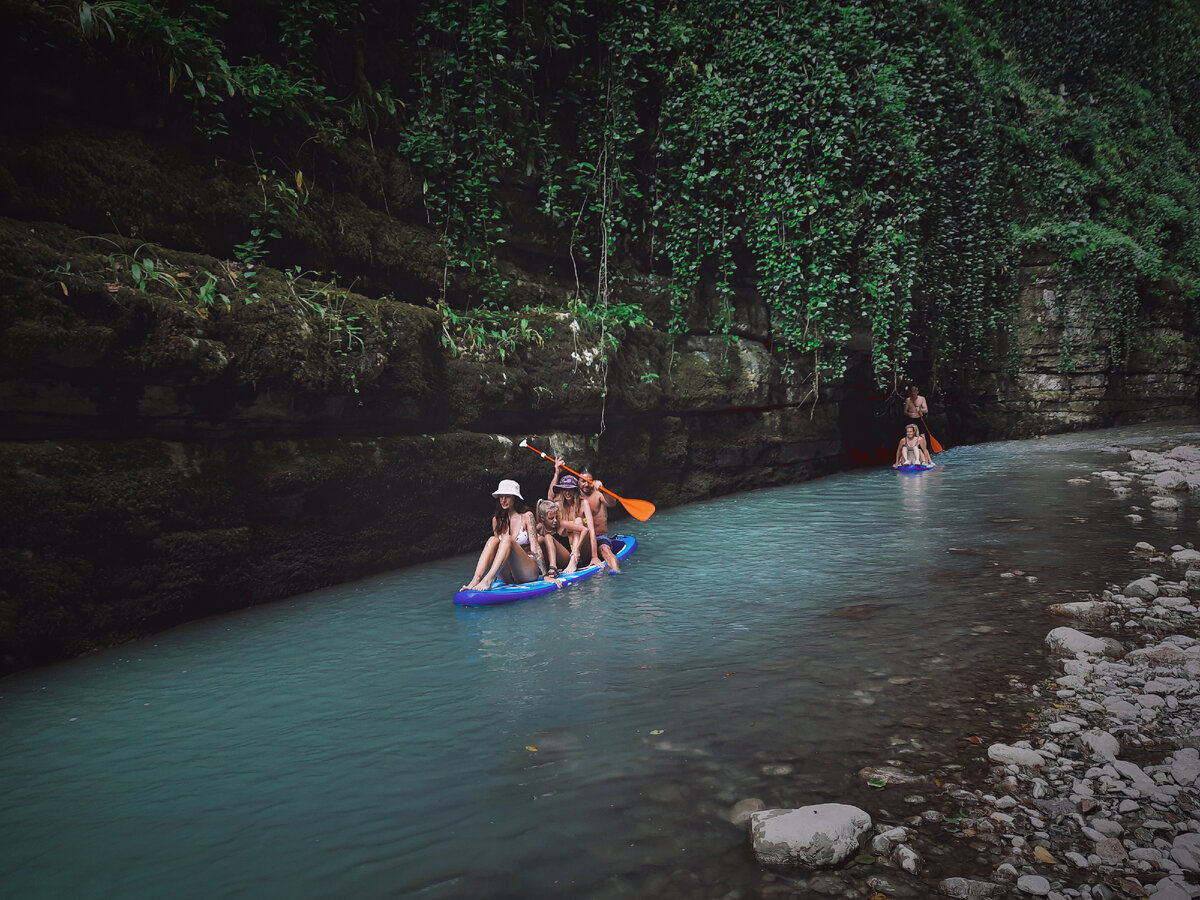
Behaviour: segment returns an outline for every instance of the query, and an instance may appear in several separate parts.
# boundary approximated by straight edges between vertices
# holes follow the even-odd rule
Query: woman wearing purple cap
[[[600,558],[597,551],[595,531],[591,512],[588,505],[582,501],[577,478],[570,474],[563,475],[564,460],[557,459],[554,479],[548,491],[548,498],[557,502],[561,508],[559,537],[569,537],[569,549],[570,557],[564,573],[575,572],[581,561],[585,565]]]
[[[539,542],[535,539],[536,529],[534,517],[523,500],[519,484],[510,478],[501,481],[493,495],[497,502],[492,521],[492,533],[481,554],[471,583],[463,586],[462,590],[488,590],[497,576],[502,575],[506,583],[519,584],[531,582],[547,575],[548,567]]]

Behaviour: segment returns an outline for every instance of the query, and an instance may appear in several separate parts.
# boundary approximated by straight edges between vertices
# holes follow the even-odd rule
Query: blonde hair
[[[547,517],[551,511],[558,512],[558,503],[548,499],[540,499],[536,505],[536,523],[540,531],[545,532],[549,530],[547,527]]]

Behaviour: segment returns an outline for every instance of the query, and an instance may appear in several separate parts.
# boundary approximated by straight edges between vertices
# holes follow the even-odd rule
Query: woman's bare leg
[[[486,542],[480,555],[475,572],[470,582],[462,587],[463,590],[473,590],[478,589],[478,583],[491,564],[500,541],[497,537],[493,536]]]
[[[579,562],[580,551],[584,535],[581,533],[574,533],[571,538],[570,545],[570,555],[567,566],[563,571],[568,574],[577,571]]]
[[[508,555],[504,570],[505,580],[513,584],[522,584],[540,580],[541,574],[535,559],[514,541],[512,550]]]
[[[499,541],[490,570],[477,583],[476,589],[485,591],[489,589],[497,575],[506,562],[515,542],[510,534],[505,534]]]
[[[547,566],[557,569],[561,567],[559,555],[561,547],[551,534],[547,534],[541,538]]]

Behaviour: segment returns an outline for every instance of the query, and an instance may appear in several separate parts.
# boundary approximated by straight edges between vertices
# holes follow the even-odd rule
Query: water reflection
[[[897,472],[897,477],[900,483],[902,495],[902,527],[920,528],[926,526],[925,499],[929,483],[944,470],[939,468],[916,473]]]

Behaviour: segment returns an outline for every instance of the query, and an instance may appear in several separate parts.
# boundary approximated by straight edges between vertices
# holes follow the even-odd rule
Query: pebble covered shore
[[[859,773],[869,781],[911,791],[905,802],[919,811],[897,821],[885,813],[836,803],[791,810],[765,810],[757,800],[742,801],[732,816],[748,826],[752,850],[769,874],[760,897],[952,898],[1049,898],[1053,900],[1113,900],[1148,897],[1171,900],[1200,897],[1200,553],[1188,538],[1196,534],[1196,522],[1179,519],[1172,546],[1130,545],[1140,576],[1125,585],[1111,585],[1085,600],[1050,607],[1064,622],[1046,635],[1046,643],[1059,668],[1039,684],[1013,683],[1033,709],[1029,722],[1006,742],[977,746],[986,767],[942,766],[932,773],[882,766]],[[1122,470],[1101,471],[1076,482],[1103,483],[1132,506],[1126,518],[1136,524],[1147,509],[1178,513],[1188,492],[1200,491],[1200,447],[1181,445],[1163,453],[1134,449]]]

